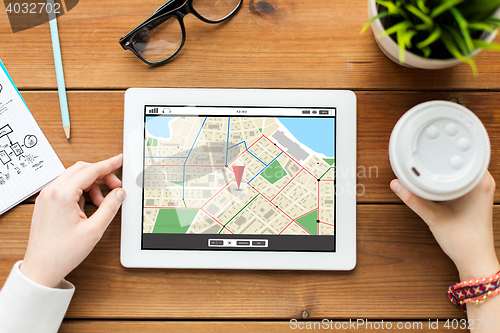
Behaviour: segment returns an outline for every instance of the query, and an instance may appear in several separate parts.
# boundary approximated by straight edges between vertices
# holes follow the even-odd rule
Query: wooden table
[[[392,321],[418,321],[427,329],[428,319],[464,318],[464,313],[449,303],[445,293],[447,287],[458,280],[456,268],[439,247],[424,223],[391,192],[388,185],[393,176],[387,154],[390,131],[402,113],[420,102],[437,99],[452,100],[467,106],[479,116],[489,131],[492,147],[490,170],[496,179],[500,179],[499,159],[500,53],[483,52],[476,58],[480,74],[474,78],[468,65],[437,71],[413,70],[394,64],[381,53],[370,31],[360,36],[359,30],[367,19],[366,0],[245,0],[236,16],[225,24],[207,25],[190,15],[186,17],[187,41],[180,55],[164,66],[151,68],[139,61],[132,53],[121,49],[118,40],[155,10],[163,2],[85,0],[58,20],[72,128],[70,145],[65,139],[61,123],[49,28],[47,23],[13,35],[6,13],[0,14],[1,58],[15,81],[38,123],[66,167],[80,160],[96,162],[122,151],[123,95],[128,87],[199,87],[352,89],[358,96],[358,188],[357,267],[349,272],[180,270],[124,269],[119,262],[120,218],[115,219],[94,251],[68,278],[78,287],[60,332],[282,332],[290,330],[289,319],[306,317],[316,321],[326,318],[339,321],[362,319]],[[0,217],[0,286],[4,282],[13,264],[23,258],[28,239],[33,203],[33,197]],[[495,206],[495,230],[497,254],[500,250],[500,206]],[[500,193],[496,191],[496,202],[500,202]]]

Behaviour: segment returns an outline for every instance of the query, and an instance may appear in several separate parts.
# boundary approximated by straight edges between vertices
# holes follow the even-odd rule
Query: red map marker
[[[239,190],[241,182],[245,167],[246,166],[233,166],[233,168],[237,184]]]

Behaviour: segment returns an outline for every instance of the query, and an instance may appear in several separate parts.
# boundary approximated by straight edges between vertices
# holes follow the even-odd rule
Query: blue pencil
[[[61,53],[60,49],[58,29],[55,8],[54,0],[47,0],[47,5],[50,5],[50,8],[46,8],[49,15],[49,23],[50,27],[53,50],[54,59],[56,74],[58,89],[61,113],[63,127],[66,137],[69,143],[70,135],[70,122],[68,106],[65,85],[64,76]]]

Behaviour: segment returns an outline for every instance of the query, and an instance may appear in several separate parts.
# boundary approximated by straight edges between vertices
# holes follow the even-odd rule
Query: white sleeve
[[[61,324],[75,290],[73,285],[65,280],[56,288],[51,288],[40,285],[30,280],[22,274],[19,268],[22,261],[18,261],[14,266],[4,286],[0,292],[0,333],[24,333],[28,332],[47,333],[53,333],[57,332]]]

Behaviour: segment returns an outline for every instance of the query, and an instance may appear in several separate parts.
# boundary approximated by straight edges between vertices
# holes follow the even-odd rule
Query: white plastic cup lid
[[[432,101],[417,105],[404,114],[396,124],[391,135],[389,146],[390,163],[394,172],[403,185],[416,195],[429,200],[442,201],[451,200],[462,196],[474,188],[481,179],[486,171],[490,160],[490,144],[487,132],[483,124],[475,114],[466,108],[458,104],[446,101]]]

